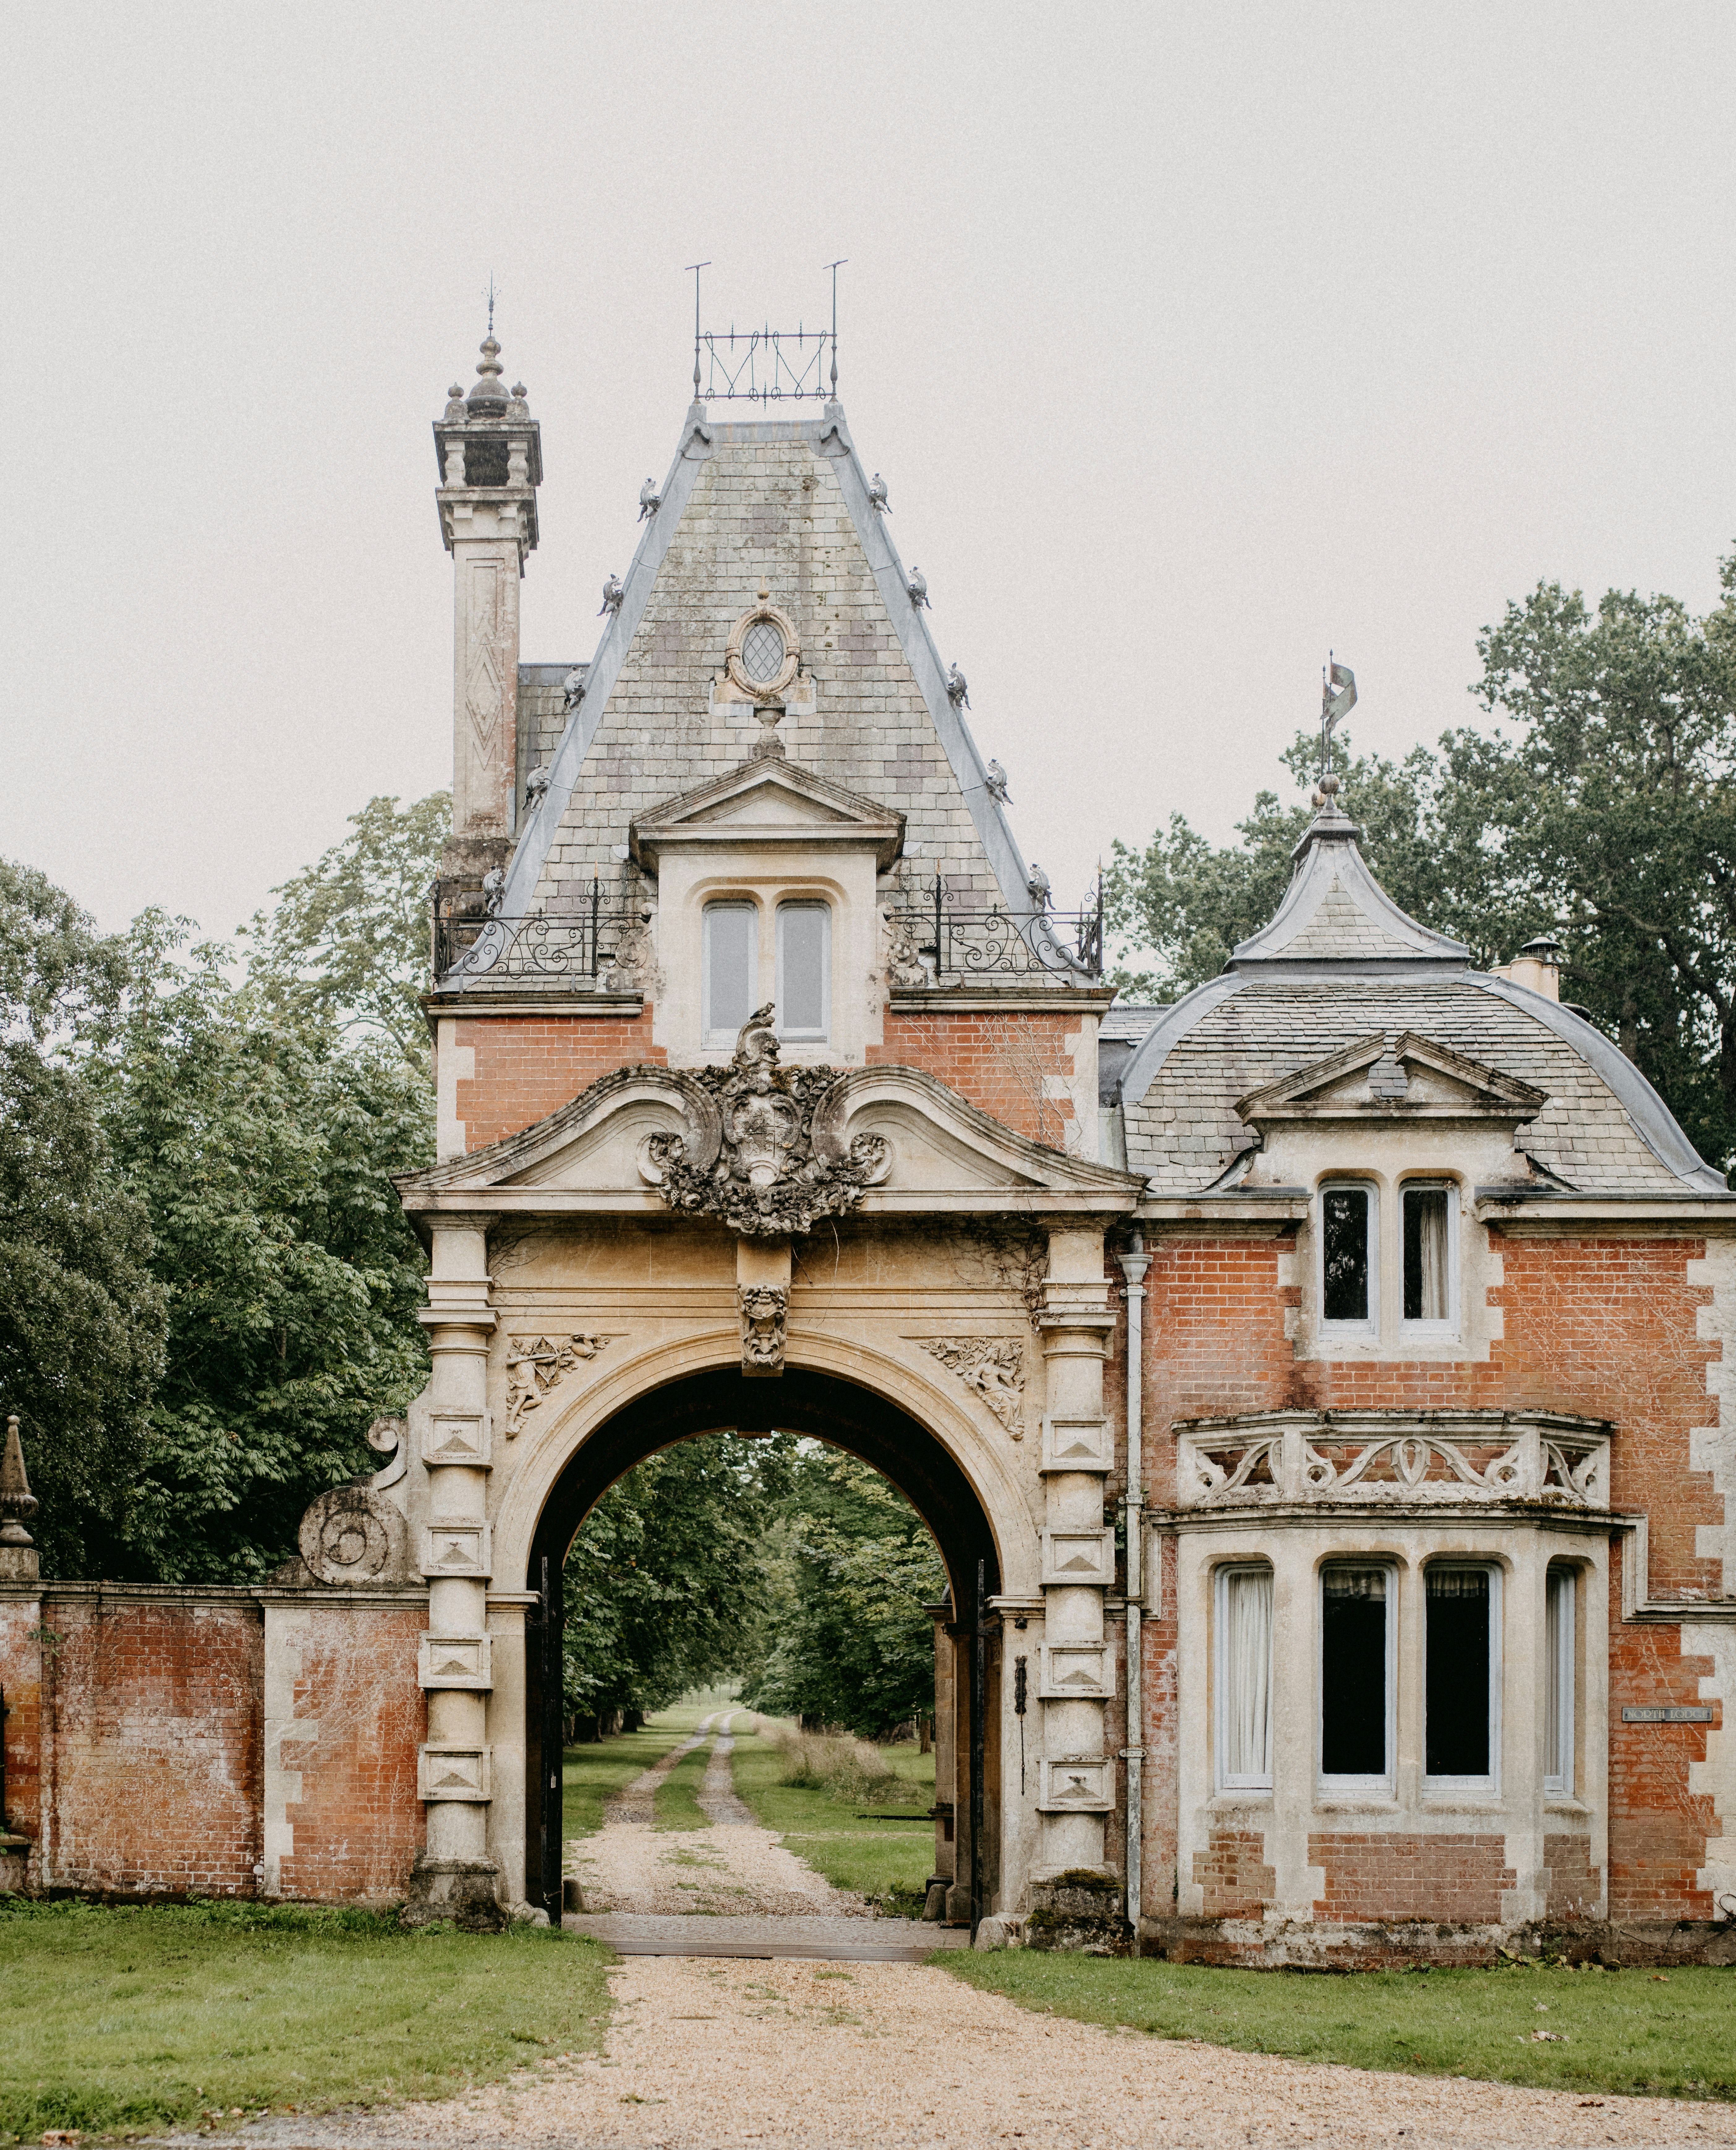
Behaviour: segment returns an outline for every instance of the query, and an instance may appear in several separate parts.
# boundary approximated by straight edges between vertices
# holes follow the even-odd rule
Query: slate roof
[[[1128,1169],[1146,1172],[1154,1194],[1203,1192],[1225,1173],[1249,1139],[1234,1101],[1382,1031],[1392,1041],[1408,1031],[1534,1086],[1548,1095],[1536,1118],[1519,1129],[1519,1144],[1549,1173],[1580,1194],[1674,1196],[1726,1194],[1724,1178],[1700,1159],[1643,1075],[1595,1027],[1544,995],[1470,969],[1466,949],[1402,914],[1372,878],[1355,843],[1357,832],[1330,800],[1298,847],[1292,884],[1273,922],[1238,947],[1225,972],[1168,1007],[1128,1013],[1152,1018],[1118,1075]]]
[[[550,790],[522,835],[510,871],[502,911],[509,916],[541,908],[555,916],[588,902],[593,873],[614,878],[630,821],[726,770],[739,767],[760,735],[750,704],[712,701],[732,626],[754,605],[763,580],[773,603],[793,618],[805,669],[816,683],[810,713],[793,689],[779,732],[789,760],[907,817],[905,857],[897,869],[912,901],[938,871],[955,901],[972,906],[1028,907],[1025,862],[1000,805],[988,795],[984,765],[961,711],[950,698],[926,613],[911,603],[907,578],[884,517],[868,504],[866,481],[840,407],[828,404],[823,416],[724,424],[694,406],[662,492],[588,669],[584,699],[566,723],[554,754]],[[554,682],[526,679],[542,744]]]

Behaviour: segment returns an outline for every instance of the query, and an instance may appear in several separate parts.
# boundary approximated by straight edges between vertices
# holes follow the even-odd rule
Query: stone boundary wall
[[[356,1900],[401,1895],[424,1832],[415,1762],[425,1713],[416,1678],[416,1637],[427,1619],[424,1591],[361,1592],[52,1582],[0,1586],[0,1664],[10,1849],[0,1859],[0,1885],[141,1897],[200,1895]]]

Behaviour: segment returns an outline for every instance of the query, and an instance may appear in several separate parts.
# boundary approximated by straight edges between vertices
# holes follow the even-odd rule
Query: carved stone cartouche
[[[836,1126],[839,1070],[780,1067],[772,1005],[768,1004],[742,1025],[732,1064],[690,1071],[683,1079],[689,1124],[685,1133],[659,1133],[646,1144],[646,1174],[673,1209],[715,1217],[746,1238],[775,1238],[805,1234],[821,1218],[845,1214],[857,1206],[865,1189],[884,1177],[891,1162],[891,1147],[881,1136],[860,1133],[845,1144]]]

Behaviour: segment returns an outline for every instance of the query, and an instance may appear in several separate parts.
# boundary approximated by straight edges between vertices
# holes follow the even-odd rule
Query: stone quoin
[[[982,755],[839,403],[799,403],[744,423],[692,405],[587,659],[522,660],[517,586],[539,539],[540,432],[490,336],[476,381],[434,421],[440,527],[454,568],[454,822],[432,897],[438,1162],[398,1188],[429,1252],[427,1390],[372,1436],[382,1467],[310,1508],[296,1558],[263,1587],[187,1590],[39,1579],[17,1433],[0,1483],[0,1682],[6,1712],[0,1877],[28,1888],[408,1900],[408,1915],[482,1924],[560,1902],[558,1637],[563,1556],[594,1501],[655,1449],[719,1428],[785,1429],[833,1442],[886,1471],[932,1528],[951,1582],[935,1618],[937,1780],[931,1915],[976,1922],[981,1939],[1263,1965],[1476,1961],[1541,1944],[1626,1961],[1736,1959],[1736,1423],[1724,1414],[1736,1304],[1736,1203],[1632,1064],[1561,1000],[1548,943],[1490,974],[1386,898],[1327,777],[1278,912],[1212,982],[1170,1007],[1123,1007],[1102,980],[1100,919],[1059,912],[1009,825],[1007,777]]]

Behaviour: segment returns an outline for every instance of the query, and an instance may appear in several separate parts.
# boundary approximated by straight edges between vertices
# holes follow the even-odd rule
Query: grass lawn
[[[709,1819],[698,1805],[696,1796],[709,1764],[712,1750],[710,1740],[685,1756],[658,1787],[654,1801],[654,1825],[661,1830],[701,1830],[710,1826]]]
[[[785,1785],[778,1782],[785,1764],[782,1752],[770,1739],[751,1736],[737,1739],[732,1759],[736,1790],[765,1827],[777,1831],[789,1848],[838,1888],[876,1899],[886,1912],[920,1917],[928,1875],[933,1865],[934,1830],[924,1810],[933,1801],[933,1754],[920,1755],[914,1746],[881,1749],[890,1768],[920,1788],[909,1821],[869,1821],[858,1819],[859,1804],[838,1802],[825,1791]]]
[[[613,1735],[597,1743],[567,1749],[563,1756],[563,1837],[568,1840],[593,1835],[601,1827],[603,1803],[696,1731],[700,1719],[728,1700],[721,1695],[717,1699],[686,1698],[669,1708],[650,1714],[642,1731]],[[703,1816],[689,1825],[704,1826]]]
[[[0,1986],[9,1996],[0,2054],[0,2141],[39,2138],[45,2129],[79,2129],[95,2135],[154,2132],[220,2113],[300,2111],[447,2095],[529,2063],[598,2046],[608,2014],[608,1950],[576,1937],[524,1925],[499,1936],[468,1936],[445,1927],[406,1932],[392,1919],[356,1910],[227,1903],[117,1907],[0,1898]]]
[[[1418,2074],[1462,2076],[1582,2093],[1642,2093],[1736,2100],[1736,1971],[1727,1970],[1587,1971],[1536,1968],[1328,1976],[1236,1971],[1014,1951],[973,1955],[953,1951],[935,1959],[951,1974],[1033,2009],[1070,2018],[1287,2057]],[[1532,2042],[1541,2028],[1561,2041]]]

